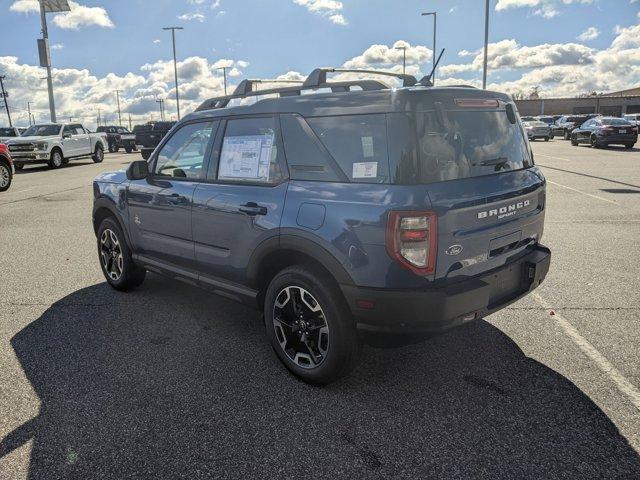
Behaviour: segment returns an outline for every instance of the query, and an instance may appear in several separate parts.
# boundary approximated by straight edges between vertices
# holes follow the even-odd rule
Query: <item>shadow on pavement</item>
[[[26,174],[46,171],[51,170],[58,170],[56,169],[52,169],[46,164],[39,164],[35,165],[29,165],[24,167],[20,170],[16,170],[16,175],[21,175]],[[63,165],[60,169],[65,169],[85,165],[89,165],[95,163],[90,159],[84,161],[72,161],[67,164]]]
[[[360,367],[349,377],[326,388],[313,388],[294,379],[281,366],[266,343],[258,314],[240,305],[152,275],[137,292],[129,294],[116,293],[103,284],[85,288],[63,298],[12,339],[13,349],[41,402],[40,415],[0,440],[0,458],[33,438],[29,478],[247,478],[391,477],[396,478],[640,478],[640,459],[604,413],[569,380],[526,356],[512,340],[483,320],[420,344],[392,350],[364,349]]]

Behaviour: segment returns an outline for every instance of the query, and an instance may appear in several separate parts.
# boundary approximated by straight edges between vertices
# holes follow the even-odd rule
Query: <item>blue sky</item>
[[[186,28],[177,34],[181,79],[187,110],[209,95],[220,93],[219,65],[234,66],[232,84],[241,78],[307,74],[316,66],[352,66],[399,70],[401,54],[393,45],[407,45],[409,71],[418,75],[428,70],[432,44],[432,18],[419,16],[422,11],[438,11],[438,48],[447,48],[439,77],[445,82],[463,81],[476,84],[482,78],[476,56],[483,43],[484,0],[77,0],[70,15],[49,16],[53,63],[56,70],[56,100],[62,113],[74,117],[86,116],[85,123],[90,123],[87,106],[113,114],[112,99],[103,93],[112,88],[125,89],[123,105],[138,119],[144,119],[156,111],[155,96],[168,97],[167,108],[172,109],[171,35],[160,28],[171,24]],[[525,93],[537,85],[546,96],[578,94],[590,90],[615,90],[640,85],[640,0],[492,0],[490,37],[492,58],[489,80],[492,88]],[[0,73],[7,75],[7,87],[15,100],[15,116],[20,117],[25,101],[36,101],[35,110],[46,110],[46,84],[38,80],[36,39],[41,31],[33,0],[0,0]]]

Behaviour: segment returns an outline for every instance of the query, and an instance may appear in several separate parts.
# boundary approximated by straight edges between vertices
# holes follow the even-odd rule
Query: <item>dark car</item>
[[[146,160],[168,132],[169,132],[176,122],[161,121],[159,122],[149,122],[145,124],[135,126],[133,132],[135,135],[135,142],[138,149],[140,149],[142,157]]]
[[[506,94],[466,87],[432,87],[429,81],[402,75],[404,87],[392,88],[377,80],[327,81],[326,75],[334,69],[317,69],[301,86],[253,91],[252,81],[243,80],[232,96],[210,99],[172,128],[147,161],[133,162],[126,171],[103,174],[95,179],[93,218],[99,261],[107,282],[117,290],[131,290],[142,283],[147,271],[158,272],[251,305],[263,311],[266,335],[278,357],[291,372],[308,382],[322,384],[337,379],[355,365],[361,340],[377,344],[391,340],[409,342],[473,321],[505,307],[535,289],[545,279],[550,263],[550,250],[540,244],[546,209],[546,180],[534,162],[513,102]],[[267,94],[253,105],[229,106],[231,101]]]
[[[12,160],[8,149],[5,144],[0,143],[0,192],[8,190],[11,185],[14,172],[14,168]]]
[[[569,140],[571,132],[578,127],[591,118],[595,117],[595,115],[571,115],[567,116],[563,116],[556,121],[556,125],[553,129],[554,135],[562,136],[565,140]]]
[[[584,123],[578,128],[573,130],[571,134],[571,144],[576,146],[582,143],[588,143],[594,148],[600,148],[615,144],[622,145],[629,149],[633,148],[638,138],[638,127],[624,119],[612,117],[597,117],[589,120]]]
[[[108,149],[110,153],[117,153],[121,147],[128,153],[136,149],[135,140],[135,136],[124,127],[118,126],[99,126],[96,132],[102,133],[106,133],[108,142]]]

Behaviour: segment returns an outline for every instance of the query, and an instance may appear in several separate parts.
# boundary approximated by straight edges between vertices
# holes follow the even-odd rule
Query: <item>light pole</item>
[[[222,70],[223,71],[224,87],[224,91],[225,97],[227,94],[227,78],[226,71],[231,67],[227,66],[223,66],[225,67],[219,67],[218,70]]]
[[[436,38],[437,16],[437,12],[424,12],[421,16],[433,16],[433,46],[432,57],[434,68],[433,76],[431,80],[433,85],[435,85],[435,70],[436,58],[435,54],[436,50]]]
[[[122,126],[121,113],[119,97],[119,93],[123,90],[115,90],[116,95],[117,99],[118,116],[119,122],[119,126]]]
[[[171,30],[172,36],[173,47],[174,67],[175,86],[176,92],[176,99],[177,115],[179,121],[180,119],[179,93],[178,82],[177,66],[176,53],[175,34],[175,30],[183,30],[183,27],[163,27],[163,30]]]
[[[489,15],[490,1],[486,0],[485,7],[485,28],[484,49],[483,72],[483,90],[486,89],[487,73],[487,67],[488,47],[489,25]]]
[[[5,107],[9,123],[9,126],[12,127],[12,122],[9,109],[7,100],[8,94],[5,90],[3,81],[5,77],[6,76],[0,76],[0,95],[4,100]]]
[[[406,52],[407,48],[406,46],[402,46],[400,47],[396,47],[397,50],[403,50],[403,74],[406,74]]]
[[[35,103],[34,102],[28,101],[27,103],[28,111],[28,115],[29,125],[32,125],[32,116],[30,107],[31,103]]]
[[[157,100],[156,98],[156,103],[159,103],[160,113],[161,120],[163,121],[165,120],[164,109],[164,99],[160,98],[158,98]]]

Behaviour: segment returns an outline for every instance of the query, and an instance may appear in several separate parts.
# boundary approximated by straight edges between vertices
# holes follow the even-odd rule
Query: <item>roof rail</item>
[[[277,94],[281,97],[294,96],[301,95],[303,90],[307,90],[328,88],[335,92],[345,92],[349,91],[351,87],[358,87],[365,91],[388,89],[388,86],[381,82],[374,80],[359,80],[336,82],[329,82],[319,83],[312,86],[308,86],[300,81],[276,80],[244,79],[238,86],[231,95],[216,97],[204,101],[195,111],[199,111],[223,108],[227,107],[231,100],[271,94]],[[255,85],[261,83],[300,83],[301,85],[255,90]]]
[[[327,83],[327,73],[359,73],[372,74],[395,77],[403,81],[403,86],[412,86],[418,83],[416,78],[412,75],[389,72],[373,70],[350,69],[336,68],[327,67],[329,68],[317,68],[308,76],[303,85],[305,87],[309,88],[316,87],[319,85]]]

